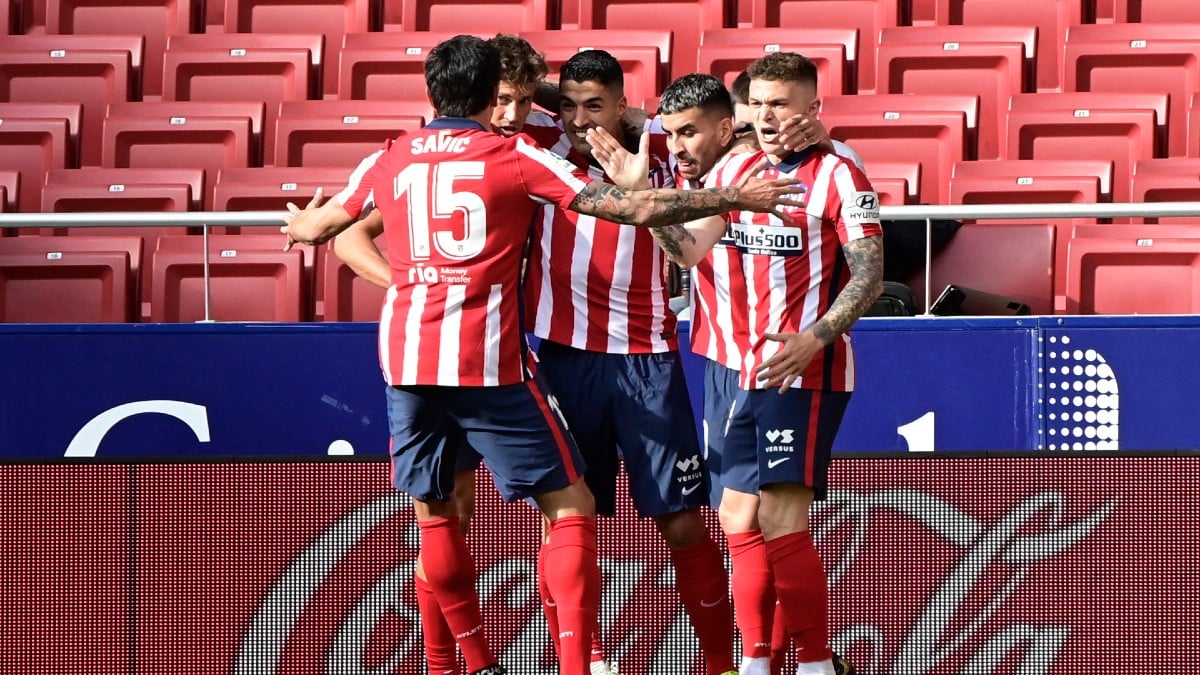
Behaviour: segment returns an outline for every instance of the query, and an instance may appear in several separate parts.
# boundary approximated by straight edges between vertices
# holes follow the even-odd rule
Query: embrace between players
[[[471,673],[503,673],[483,630],[473,562],[463,537],[474,503],[474,472],[482,459],[504,499],[530,499],[544,514],[543,544],[538,555],[539,591],[562,674],[609,673],[598,639],[599,577],[594,516],[614,514],[617,473],[623,460],[638,514],[653,518],[669,549],[682,602],[699,639],[706,675],[779,673],[789,642],[796,651],[797,675],[833,674],[848,667],[829,651],[827,581],[807,523],[812,500],[824,497],[831,446],[853,388],[854,368],[847,330],[874,302],[882,288],[882,247],[877,198],[848,147],[831,142],[817,120],[816,68],[802,55],[771,53],[749,66],[748,108],[754,131],[739,133],[729,92],[714,76],[688,74],[662,92],[659,115],[635,126],[627,115],[620,64],[605,51],[582,51],[565,63],[559,76],[558,118],[530,109],[546,63],[523,39],[458,36],[429,52],[425,79],[438,117],[420,132],[404,135],[362,162],[335,199],[294,211],[285,229],[289,243],[317,244],[337,236],[336,252],[362,276],[388,289],[380,323],[380,358],[387,385],[393,485],[412,497],[422,540],[416,581],[429,673],[458,675],[457,648]],[[692,349],[706,357],[703,449],[696,437],[668,292],[669,260],[692,269]],[[730,579],[699,510],[718,506],[733,564]],[[734,620],[742,639],[740,668],[734,664]],[[528,351],[526,330],[541,338],[536,360]],[[387,244],[386,260],[372,241],[381,232]]]

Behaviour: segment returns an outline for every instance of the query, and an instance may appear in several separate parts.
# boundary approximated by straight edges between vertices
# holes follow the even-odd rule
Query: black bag
[[[882,294],[864,315],[870,317],[893,317],[914,316],[918,313],[914,297],[909,287],[902,283],[890,281],[884,281]]]

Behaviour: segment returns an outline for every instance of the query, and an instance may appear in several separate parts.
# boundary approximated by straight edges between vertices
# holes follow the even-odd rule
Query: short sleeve
[[[844,244],[854,240],[881,235],[880,218],[880,202],[877,194],[864,173],[854,165],[842,160],[832,171],[833,193],[837,195],[837,212],[836,225],[840,241]]]
[[[387,148],[378,151],[363,159],[351,174],[347,184],[335,197],[351,217],[357,219],[366,209],[367,205],[374,203],[373,188],[377,166]]]
[[[534,145],[525,138],[518,136],[515,142],[516,161],[521,180],[531,198],[541,203],[553,204],[565,209],[570,206],[581,191],[586,187],[590,180],[584,172],[557,155]]]

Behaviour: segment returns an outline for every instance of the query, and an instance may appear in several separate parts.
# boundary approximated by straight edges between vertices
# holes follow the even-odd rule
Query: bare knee
[[[790,483],[768,485],[762,489],[759,510],[759,522],[765,538],[769,540],[797,532],[807,531],[809,527],[809,513],[814,496],[812,488]]]
[[[703,519],[698,508],[685,511],[659,515],[654,518],[657,527],[668,547],[675,550],[681,550],[697,545],[704,537],[706,532]]]
[[[460,529],[464,535],[468,532],[470,522],[474,515],[476,502],[475,475],[475,470],[465,470],[455,473],[455,487],[451,500],[460,522]]]
[[[759,529],[758,513],[760,500],[758,495],[724,488],[721,503],[718,510],[719,520],[723,531],[727,534],[735,534],[754,531]]]
[[[573,485],[536,496],[533,498],[545,516],[552,522],[562,517],[579,516],[595,517],[596,511],[594,497],[583,480],[579,479]]]

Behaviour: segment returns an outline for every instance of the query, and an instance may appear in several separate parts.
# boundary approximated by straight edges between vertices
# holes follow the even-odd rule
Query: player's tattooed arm
[[[576,197],[569,207],[572,210],[614,222],[650,227],[656,227],[695,220],[736,210],[746,210],[772,213],[790,221],[783,208],[802,205],[797,196],[803,194],[804,188],[790,184],[790,179],[765,180],[751,177],[741,185],[697,190],[659,189],[633,191],[597,181],[590,182]]]
[[[883,289],[883,244],[881,235],[851,241],[842,248],[852,275],[846,287],[840,292],[831,307],[813,326],[813,331],[817,338],[827,344],[850,329],[853,324],[866,313],[881,294]]]

